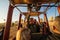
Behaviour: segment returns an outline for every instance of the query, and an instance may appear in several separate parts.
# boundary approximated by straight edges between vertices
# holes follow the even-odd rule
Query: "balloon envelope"
[[[18,4],[31,4],[32,2],[32,0],[11,0],[13,3]]]
[[[58,9],[58,13],[60,14],[60,5],[56,8]]]

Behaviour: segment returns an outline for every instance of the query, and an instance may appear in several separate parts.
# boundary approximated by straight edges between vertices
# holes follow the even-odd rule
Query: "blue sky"
[[[0,0],[0,24],[1,22],[4,22],[4,19],[7,19],[7,13],[8,13],[9,1],[8,0]],[[56,13],[56,17],[58,14],[57,8],[53,7],[49,9],[49,10],[46,12],[49,19],[52,16],[55,17],[55,13]],[[14,9],[14,11],[13,11],[13,17],[12,17],[12,21],[17,21],[19,19],[19,11],[17,9]],[[27,8],[20,7],[21,11],[27,11]],[[43,18],[43,15],[40,16],[40,18]],[[41,8],[41,11],[43,11],[43,8]],[[37,16],[36,19],[37,19]],[[56,10],[56,11],[55,11]],[[6,21],[6,20],[5,21]]]

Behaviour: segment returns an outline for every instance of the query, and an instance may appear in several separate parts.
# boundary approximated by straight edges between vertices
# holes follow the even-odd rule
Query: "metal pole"
[[[26,16],[24,19],[24,22],[26,22]]]
[[[14,7],[13,6],[12,7],[10,3],[9,8],[7,18],[6,26],[4,31],[3,40],[8,40],[9,38],[10,29],[11,25],[12,16]]]
[[[44,27],[44,34],[48,34],[46,33],[46,29],[47,27],[49,32],[50,30],[49,25],[46,13],[44,13],[44,18],[46,25]]]
[[[31,4],[28,4],[28,12],[31,12],[32,10]]]
[[[18,30],[19,30],[21,26],[21,19],[22,15],[21,13],[19,17],[19,21]]]
[[[46,23],[46,25],[49,29],[49,25],[46,13],[44,13],[44,19]]]
[[[40,17],[38,15],[39,25],[40,23]]]

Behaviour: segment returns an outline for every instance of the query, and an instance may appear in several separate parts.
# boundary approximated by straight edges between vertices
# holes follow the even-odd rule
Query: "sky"
[[[7,16],[9,5],[9,1],[7,0],[0,0],[0,23],[2,23],[6,21],[7,20]],[[57,17],[58,15],[58,13],[57,8],[53,7],[51,8],[46,12],[47,14],[48,20],[51,16],[55,17],[55,12]],[[19,13],[20,13],[15,7],[13,13],[12,21],[18,21],[19,17]],[[27,11],[27,8],[23,7],[19,7],[23,13],[24,12]],[[42,7],[40,11],[43,11],[44,9]],[[40,15],[40,18],[43,18],[43,15]],[[36,17],[35,17],[36,19],[38,18]],[[4,21],[4,19],[5,19],[5,20]]]

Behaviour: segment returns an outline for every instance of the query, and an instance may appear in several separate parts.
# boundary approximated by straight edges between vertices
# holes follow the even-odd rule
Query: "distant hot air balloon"
[[[5,22],[5,19],[4,20]]]
[[[60,16],[60,5],[57,7],[58,11],[58,12]]]

